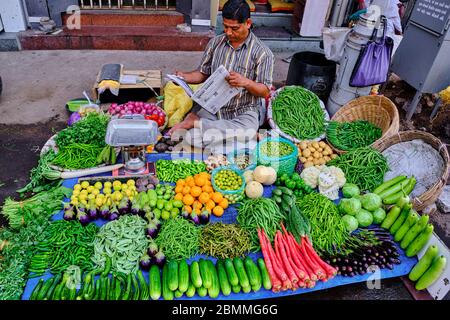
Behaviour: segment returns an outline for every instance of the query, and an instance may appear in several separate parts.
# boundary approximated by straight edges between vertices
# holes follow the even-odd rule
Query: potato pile
[[[325,164],[329,161],[337,157],[338,155],[334,153],[331,147],[326,143],[322,141],[321,142],[311,141],[303,141],[297,144],[299,154],[298,155],[305,168],[313,166],[319,166]]]

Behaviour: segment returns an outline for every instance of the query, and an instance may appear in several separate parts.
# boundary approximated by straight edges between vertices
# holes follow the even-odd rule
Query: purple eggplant
[[[108,220],[111,221],[116,220],[118,219],[120,215],[118,210],[116,206],[114,205],[112,209],[109,211],[109,215],[107,217]]]
[[[90,219],[87,213],[82,211],[78,211],[77,215],[76,216],[77,218],[83,226],[87,225],[90,221]]]
[[[142,269],[146,271],[148,271],[150,268],[152,263],[152,259],[151,258],[148,254],[144,254],[141,258],[139,264]]]
[[[109,215],[109,206],[106,204],[104,204],[100,209],[100,210],[99,214],[102,219],[107,219],[107,218]]]
[[[89,203],[87,208],[88,210],[87,212],[91,221],[95,221],[98,218],[97,209],[94,203]]]
[[[158,247],[156,243],[152,241],[149,246],[147,252],[147,254],[151,257],[155,257],[155,256],[158,252]]]
[[[132,201],[131,206],[131,210],[130,210],[133,215],[135,215],[139,214],[139,213],[141,209],[138,200],[137,202],[137,198],[134,198]]]
[[[207,224],[209,222],[210,218],[210,214],[207,210],[203,210],[200,215],[199,218],[201,224]]]
[[[198,225],[202,224],[200,223],[200,219],[199,217],[195,211],[194,210],[191,214],[191,218],[194,223],[194,224]]]
[[[128,200],[130,200],[126,197],[123,197],[118,206],[118,210],[119,214],[124,215],[128,213]]]
[[[65,203],[64,206],[64,217],[63,215],[64,220],[69,221],[74,219],[75,217],[74,207],[68,203]]]
[[[149,222],[149,223],[146,230],[147,231],[147,235],[151,237],[152,238],[156,238],[156,237],[158,233],[158,229],[154,223],[153,222]]]
[[[158,253],[154,256],[154,260],[157,265],[162,268],[166,262],[166,258],[163,252],[162,251],[158,251]]]
[[[151,212],[146,212],[145,217],[146,220],[150,222],[151,221],[154,219],[154,215],[153,212],[149,211]]]
[[[77,207],[77,212],[85,212],[86,210],[86,209],[85,205],[81,204],[80,203]]]
[[[181,213],[181,216],[186,219],[188,220],[190,219],[190,215],[187,211],[183,209]]]
[[[155,217],[152,222],[154,223],[158,230],[158,231],[160,230],[162,226],[162,222],[158,219]]]

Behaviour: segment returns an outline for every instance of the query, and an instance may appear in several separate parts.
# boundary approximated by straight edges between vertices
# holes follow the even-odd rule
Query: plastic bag
[[[325,57],[329,60],[336,61],[334,62],[339,62],[344,52],[344,49],[347,38],[352,29],[351,28],[337,27],[335,28],[323,28],[323,40]]]
[[[169,128],[173,126],[182,121],[186,114],[192,109],[193,105],[193,101],[185,92],[181,87],[170,81],[168,81],[164,89],[164,110],[169,118],[168,125]],[[190,85],[194,91],[201,85]]]

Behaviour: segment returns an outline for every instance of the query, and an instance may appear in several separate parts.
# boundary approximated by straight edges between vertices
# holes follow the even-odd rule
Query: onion
[[[117,103],[112,103],[111,106],[111,108],[116,108],[118,106]]]
[[[120,112],[119,112],[121,116],[125,115],[126,113],[126,111],[124,110],[120,110]]]
[[[115,109],[116,113],[118,113],[123,109],[119,106],[116,106]]]

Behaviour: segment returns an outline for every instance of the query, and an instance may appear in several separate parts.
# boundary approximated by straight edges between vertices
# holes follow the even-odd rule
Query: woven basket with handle
[[[349,122],[357,120],[365,120],[379,127],[382,131],[382,136],[380,139],[391,136],[398,133],[399,129],[399,114],[396,106],[390,99],[383,96],[365,96],[354,99],[338,110],[335,115],[331,119],[332,121],[345,122]],[[338,154],[342,154],[346,152],[335,147],[328,141],[330,145]]]
[[[431,134],[422,131],[412,130],[410,131],[404,131],[392,136],[381,139],[375,142],[372,146],[376,149],[382,152],[391,146],[399,143],[420,139],[427,143],[437,150],[443,159],[444,163],[444,170],[439,180],[428,190],[421,195],[412,199],[412,202],[415,210],[420,211],[424,209],[435,202],[442,192],[448,178],[450,165],[449,155],[446,146],[437,138]]]

